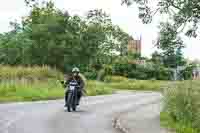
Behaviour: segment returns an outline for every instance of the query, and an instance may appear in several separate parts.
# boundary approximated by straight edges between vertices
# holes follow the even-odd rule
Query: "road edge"
[[[129,110],[125,110],[127,111],[120,112],[116,114],[113,118],[112,124],[113,128],[114,128],[120,132],[123,133],[129,133],[130,131],[130,129],[125,125],[121,123],[122,117],[123,115],[131,111]],[[155,100],[154,100],[145,104],[138,105],[137,108],[137,109],[141,107],[143,106],[141,105],[146,105],[153,104],[158,102],[158,99],[157,99]],[[159,100],[161,100],[160,98]]]

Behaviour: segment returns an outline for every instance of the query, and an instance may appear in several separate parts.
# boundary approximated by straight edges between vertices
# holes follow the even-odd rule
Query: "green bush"
[[[183,71],[182,69],[181,73],[182,75],[185,80],[191,80],[192,78],[192,72],[195,67],[196,66],[191,64],[187,66],[186,67]]]
[[[87,79],[92,80],[98,79],[97,78],[97,72],[93,71],[91,72],[85,72],[84,75]]]
[[[147,73],[143,72],[145,71],[132,70],[132,71],[128,73],[128,78],[132,78],[144,80],[147,79],[145,80],[149,79],[146,77],[148,77]]]
[[[198,81],[183,81],[185,82],[181,82],[175,83],[171,85],[163,92],[164,96],[164,107],[163,112],[166,112],[172,118],[174,122],[179,123],[183,126],[187,127],[191,127],[199,132],[200,132],[200,82]],[[183,133],[185,132],[180,132]]]
[[[148,80],[153,78],[159,80],[170,80],[171,76],[172,76],[172,72],[168,69],[161,65],[157,65],[152,63],[148,63],[148,62],[143,65],[139,64],[130,63],[126,62],[117,62],[112,65],[113,71],[112,75],[124,76],[130,78],[132,78],[140,80]]]
[[[154,77],[158,80],[170,80],[173,74],[172,71],[171,71],[168,69],[162,66],[155,66],[154,70],[155,76]]]
[[[99,72],[98,70],[97,79],[99,81],[104,81],[104,79],[107,75],[111,75],[112,73],[112,66],[110,65],[104,65],[103,68],[103,70],[102,68]]]
[[[114,76],[108,75],[110,76],[106,76],[104,79],[104,82],[109,82],[116,83],[117,81],[117,83],[126,81],[129,80],[125,77],[121,76]]]
[[[128,72],[130,69],[128,68],[131,66],[127,63],[128,64],[122,63],[114,63],[113,66],[113,71],[112,69],[113,75],[126,76],[125,74],[128,74]]]

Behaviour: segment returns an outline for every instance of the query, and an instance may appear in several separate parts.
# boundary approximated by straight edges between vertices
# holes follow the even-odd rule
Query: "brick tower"
[[[127,48],[128,50],[128,52],[135,53],[141,55],[142,45],[141,47],[142,43],[142,40],[141,35],[139,40],[134,40],[131,36],[129,39]]]

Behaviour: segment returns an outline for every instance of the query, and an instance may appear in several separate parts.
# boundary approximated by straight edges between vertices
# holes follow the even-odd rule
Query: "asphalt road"
[[[134,93],[126,92],[121,92],[113,95],[104,96],[88,97],[84,97],[81,102],[81,106],[77,110],[77,112],[64,112],[63,107],[64,101],[62,100],[39,102],[22,103],[2,104],[0,106],[0,133],[114,133],[119,132],[112,127],[113,118],[117,116],[121,112],[132,109],[136,110],[141,107],[147,106],[153,103],[158,103],[162,96],[158,93],[148,92],[132,92]],[[147,111],[150,113],[152,111]]]

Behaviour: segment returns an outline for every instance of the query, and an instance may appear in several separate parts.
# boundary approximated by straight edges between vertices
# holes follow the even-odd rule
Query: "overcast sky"
[[[133,6],[128,8],[125,6],[121,6],[121,0],[53,0],[58,8],[60,9],[69,11],[70,14],[77,14],[82,16],[86,12],[91,9],[100,8],[107,12],[107,13],[111,15],[111,20],[112,18],[113,23],[119,25],[123,30],[127,32],[131,35],[136,39],[142,36],[142,54],[145,56],[150,56],[151,54],[155,49],[153,45],[153,41],[156,39],[158,30],[157,27],[159,20],[163,19],[158,17],[152,22],[152,24],[147,25],[143,25],[139,19],[138,18],[138,11],[136,6]],[[9,31],[10,27],[9,26],[9,22],[15,20],[15,19],[19,21],[21,17],[28,14],[28,10],[25,5],[23,0],[2,0],[0,4],[0,33],[4,32]],[[195,59],[200,59],[200,39],[190,39],[184,38],[187,44],[187,48],[185,49],[184,50],[184,54],[186,58]]]

